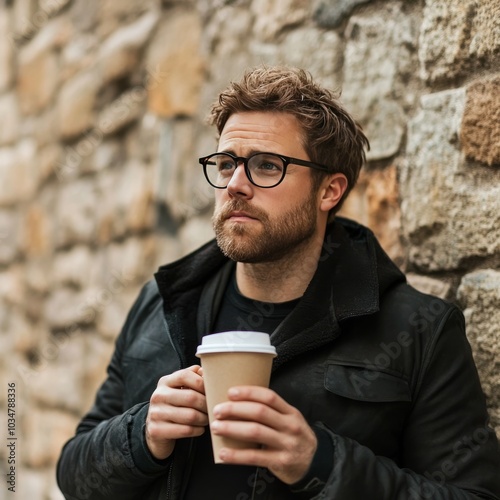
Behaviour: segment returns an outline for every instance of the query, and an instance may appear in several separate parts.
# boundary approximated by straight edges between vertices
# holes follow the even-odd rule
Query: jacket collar
[[[394,284],[405,280],[404,276],[385,253],[370,230],[354,221],[337,216],[334,221],[328,225],[321,255],[317,270],[297,308],[307,307],[309,311],[304,318],[310,325],[311,313],[315,311],[329,311],[335,318],[331,320],[336,323],[351,318],[378,312],[380,296],[386,289]],[[216,275],[228,261],[217,246],[216,241],[212,240],[190,254],[177,261],[161,267],[155,275],[159,290],[165,304],[172,308],[191,305],[206,283]]]

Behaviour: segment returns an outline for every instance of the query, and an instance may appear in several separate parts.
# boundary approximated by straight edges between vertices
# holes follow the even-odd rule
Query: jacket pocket
[[[325,374],[324,383],[325,389],[330,392],[340,396],[359,401],[374,402],[407,402],[411,401],[411,395],[409,386],[407,381],[398,376],[377,370],[370,369],[363,367],[335,364],[328,364]]]

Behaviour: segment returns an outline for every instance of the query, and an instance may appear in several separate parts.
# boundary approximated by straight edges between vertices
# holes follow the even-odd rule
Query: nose
[[[227,190],[230,195],[234,197],[238,197],[251,198],[253,195],[253,186],[249,180],[246,174],[243,163],[239,163],[232,176],[227,186]]]

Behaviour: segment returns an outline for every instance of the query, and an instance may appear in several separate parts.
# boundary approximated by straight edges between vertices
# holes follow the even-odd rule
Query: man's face
[[[299,246],[305,246],[317,235],[318,217],[319,212],[316,192],[313,192],[310,168],[289,164],[285,178],[280,185],[269,189],[257,187],[251,183],[246,176],[243,165],[239,164],[226,189],[216,190],[213,223],[219,248],[230,258],[239,262],[269,262],[278,260]],[[290,114],[270,112],[247,112],[234,114],[229,118],[220,136],[218,151],[232,153],[237,156],[247,157],[255,152],[270,152],[307,160],[310,160],[302,145],[301,127],[295,118]]]

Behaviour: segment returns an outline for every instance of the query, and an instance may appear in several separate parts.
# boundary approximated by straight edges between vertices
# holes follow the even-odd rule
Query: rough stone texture
[[[4,124],[7,125],[0,127],[0,146],[9,145],[17,139],[19,131],[19,109],[16,95],[13,92],[8,94],[0,95],[0,115]]]
[[[370,171],[362,170],[357,184],[340,210],[339,215],[356,220],[374,229],[375,234],[390,257],[399,263],[403,263],[404,253],[400,239],[400,231],[401,227],[396,166],[394,165],[386,169]]]
[[[200,20],[194,13],[188,13],[181,11],[174,16],[166,18],[161,24],[148,52],[147,59],[149,74],[146,83],[150,111],[160,116],[167,117],[193,115],[197,108],[203,68],[199,53]],[[186,32],[191,34],[186,40],[185,36]],[[182,45],[177,42],[183,40]]]
[[[146,12],[140,19],[125,27],[118,30],[108,37],[99,49],[98,59],[98,63],[101,67],[103,82],[105,84],[117,79],[124,77],[134,70],[138,65],[140,61],[141,50],[155,27],[159,19],[158,11]],[[103,11],[107,8],[103,6]]]
[[[463,151],[467,157],[484,163],[488,165],[500,165],[500,76],[496,76],[490,79],[475,82],[467,87],[466,102],[460,135]]]
[[[491,269],[485,269],[465,275],[462,280],[458,292],[458,297],[465,309],[464,313],[466,318],[468,337],[474,353],[475,360],[482,378],[483,389],[486,395],[492,419],[492,423],[500,436],[500,352],[498,348],[500,344],[500,331],[498,327],[500,323],[500,271]]]
[[[421,292],[437,296],[444,299],[448,299],[451,291],[451,286],[450,284],[437,279],[431,278],[427,276],[418,275],[414,273],[407,273],[407,277],[408,283]]]
[[[8,11],[5,9],[0,9],[0,33],[7,35],[0,37],[0,92],[4,91],[10,84],[13,77],[13,70],[12,59],[14,42],[11,36],[10,27],[10,17]]]
[[[271,2],[264,0],[254,0],[251,5],[251,11],[256,17],[255,19],[254,32],[257,38],[265,41],[272,40],[284,30],[297,25],[305,20],[310,10],[310,2],[307,0],[278,0]]]
[[[337,28],[342,22],[353,10],[357,6],[370,2],[372,0],[319,0],[316,4],[313,16],[314,19],[321,28]]]
[[[403,219],[403,232],[409,243],[409,259],[412,264],[423,270],[451,270],[459,268],[468,258],[492,256],[500,251],[500,242],[497,229],[500,225],[500,172],[478,166],[469,165],[463,158],[458,140],[458,135],[463,113],[465,98],[464,88],[422,96],[421,109],[409,124],[408,133],[407,160],[401,166],[400,174],[401,208]]]
[[[495,0],[483,0],[479,2],[472,0],[427,0],[425,4],[423,21],[421,27],[419,51],[419,56],[421,67],[421,77],[429,82],[442,81],[451,81],[472,68],[483,70],[489,66],[498,68],[500,50],[500,4]]]
[[[0,195],[0,387],[13,380],[19,387],[18,407],[20,440],[19,499],[63,500],[55,483],[54,467],[62,443],[72,435],[79,418],[90,406],[130,306],[158,266],[179,258],[213,236],[210,220],[214,193],[203,178],[197,158],[216,150],[216,132],[202,123],[218,91],[252,65],[277,63],[302,66],[331,89],[343,88],[342,100],[365,128],[372,144],[368,164],[341,213],[367,224],[418,289],[456,301],[458,285],[483,386],[488,389],[490,410],[499,430],[498,371],[498,271],[486,271],[500,259],[500,180],[498,138],[499,3],[495,0],[429,0],[425,2],[350,0],[168,0],[103,0],[97,3],[80,0],[20,0],[0,2]],[[5,415],[6,392],[0,390],[0,410]],[[4,472],[5,450],[0,446],[0,472]]]
[[[62,88],[58,99],[59,119],[59,125],[60,133],[63,138],[68,139],[75,137],[89,129],[94,125],[97,101],[97,95],[100,83],[98,73],[96,72],[88,71],[77,75],[67,82]]]
[[[412,19],[406,16],[401,9],[401,4],[397,3],[380,9],[373,13],[352,17],[346,29],[347,43],[344,56],[344,79],[342,99],[358,121],[363,125],[371,144],[371,149],[367,157],[373,161],[393,156],[399,150],[405,129],[404,100],[413,101],[412,92],[404,83],[405,76],[413,72],[411,50],[416,44],[417,33]]]

